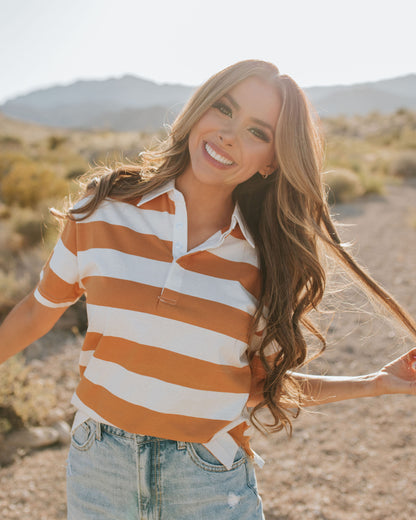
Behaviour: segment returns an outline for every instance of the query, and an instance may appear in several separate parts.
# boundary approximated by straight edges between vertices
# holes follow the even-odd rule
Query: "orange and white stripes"
[[[245,408],[250,393],[251,371],[247,360],[248,332],[260,290],[260,280],[256,249],[236,206],[229,229],[219,231],[204,243],[189,252],[187,245],[187,219],[185,201],[172,182],[133,203],[105,200],[87,220],[68,221],[59,241],[43,270],[35,295],[40,303],[52,307],[69,306],[85,292],[87,296],[88,329],[80,357],[81,380],[72,402],[88,416],[131,432],[193,442],[206,442],[238,418]]]

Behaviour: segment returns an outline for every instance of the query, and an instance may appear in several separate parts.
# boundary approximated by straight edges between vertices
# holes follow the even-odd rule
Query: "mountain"
[[[400,77],[372,82],[350,85],[344,85],[324,87],[311,87],[305,89],[308,97],[317,110],[321,117],[331,117],[341,115],[351,116],[356,114],[363,115],[372,111],[376,111],[387,114],[395,111],[401,108],[412,110],[416,110],[416,74],[412,74]]]
[[[112,78],[105,80],[81,80],[66,86],[56,86],[35,91],[12,99],[0,106],[0,111],[9,117],[50,126],[85,129],[97,129],[102,128],[120,131],[136,130],[141,131],[154,131],[167,123],[171,123],[193,91],[195,87],[173,84],[160,84],[130,75],[126,75],[120,78]],[[411,74],[406,76],[352,85],[321,86],[304,88],[308,97],[322,117],[331,117],[341,115],[365,114],[372,111],[389,113],[401,108],[416,110],[416,74]]]
[[[193,87],[171,84],[160,84],[130,75],[126,75],[119,79],[113,78],[106,80],[81,80],[67,86],[56,86],[36,91],[11,99],[0,106],[0,111],[7,116],[44,125],[81,129],[98,128],[105,128],[117,130],[142,130],[155,131],[166,122],[171,122],[180,110],[193,91]]]

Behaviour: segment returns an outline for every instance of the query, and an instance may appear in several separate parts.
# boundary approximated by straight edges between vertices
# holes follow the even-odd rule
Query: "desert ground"
[[[258,485],[262,497],[266,520],[408,520],[416,518],[416,396],[395,395],[349,401],[306,409],[293,422],[293,434],[291,439],[283,432],[264,437],[253,430],[252,446],[266,461],[264,468],[257,471]],[[361,264],[416,318],[416,183],[408,182],[388,186],[385,195],[372,195],[349,204],[334,206],[332,212],[340,224],[339,231],[344,241],[353,241],[352,250]],[[356,375],[373,372],[414,345],[404,330],[372,308],[357,290],[350,286],[325,299],[327,308],[337,310],[326,318],[328,347],[322,357],[308,366],[309,373],[326,373],[332,375]],[[67,446],[58,446],[30,452],[17,450],[12,464],[0,468],[0,516],[2,520],[30,518],[37,520],[58,520],[66,518],[65,497],[65,470]],[[77,361],[81,338],[51,334],[27,349],[27,355],[36,370],[56,382],[62,402],[68,403],[76,381]],[[68,420],[73,412],[66,403],[61,411]],[[339,278],[335,277],[336,287],[340,288]]]

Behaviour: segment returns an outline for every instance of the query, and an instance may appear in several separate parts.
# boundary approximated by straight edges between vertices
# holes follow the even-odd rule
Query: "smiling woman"
[[[333,257],[416,337],[416,325],[403,309],[362,270],[341,244],[329,212],[322,177],[323,148],[317,120],[302,91],[292,79],[267,62],[248,60],[221,70],[196,91],[174,123],[166,140],[142,155],[140,164],[93,170],[87,177],[81,200],[65,214],[54,213],[65,220],[65,227],[34,291],[13,310],[0,327],[1,361],[24,348],[52,327],[64,310],[86,292],[87,296],[88,329],[80,357],[80,381],[72,400],[77,409],[67,470],[68,518],[189,520],[220,518],[224,520],[259,520],[264,518],[252,462],[263,463],[250,447],[245,431],[249,424],[272,431],[291,428],[290,411],[313,404],[390,393],[416,393],[416,348],[372,375],[340,378],[301,375],[295,371],[307,361],[307,347],[303,333],[305,328],[326,343],[307,315],[320,304],[326,286],[322,252]],[[274,423],[264,425],[257,413],[267,406]]]
[[[232,193],[236,186],[258,173],[266,177],[274,171],[275,165],[274,133],[280,112],[281,100],[274,86],[262,79],[255,77],[245,79],[234,87],[218,101],[212,105],[192,128],[189,135],[189,147],[190,163],[179,179],[182,186],[193,183],[198,183],[197,189],[210,189],[212,197],[232,198]]]
[[[198,201],[198,209],[190,223],[191,246],[195,246],[202,242],[218,229],[223,227],[229,222],[234,209],[233,192],[238,185],[246,181],[256,174],[260,174],[265,178],[275,170],[274,130],[277,125],[281,103],[278,93],[273,85],[257,77],[249,77],[239,83],[209,108],[192,128],[189,134],[189,163],[177,180],[176,185],[187,199]],[[212,204],[215,200],[216,218],[210,218],[201,212],[202,196],[196,194],[202,194],[208,211],[212,211]]]

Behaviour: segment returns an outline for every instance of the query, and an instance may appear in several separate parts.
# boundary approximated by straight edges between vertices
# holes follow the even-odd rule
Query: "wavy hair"
[[[134,200],[182,174],[189,163],[188,139],[191,129],[209,107],[228,91],[246,78],[255,76],[267,81],[277,89],[282,104],[274,139],[277,168],[267,179],[263,179],[258,173],[236,187],[233,193],[255,242],[259,258],[261,277],[261,291],[250,334],[252,338],[265,317],[266,324],[262,338],[255,347],[249,348],[248,355],[250,363],[255,355],[259,355],[265,374],[262,391],[263,400],[252,409],[250,418],[255,427],[264,431],[278,431],[284,428],[291,432],[290,407],[298,411],[302,404],[302,391],[290,372],[307,362],[307,347],[303,332],[305,328],[319,339],[323,345],[318,355],[325,349],[325,338],[307,317],[310,311],[317,308],[324,294],[326,279],[322,250],[333,258],[360,283],[366,292],[388,310],[416,337],[416,324],[397,302],[364,271],[344,248],[331,219],[322,175],[323,157],[323,142],[318,118],[309,103],[304,93],[292,78],[280,74],[278,68],[271,63],[257,60],[246,60],[230,66],[211,77],[194,93],[173,124],[167,137],[155,149],[141,153],[141,162],[137,164],[122,164],[113,169],[107,167],[96,169],[89,173],[83,188],[90,196],[82,206],[68,211],[67,218],[85,218],[93,212],[104,198],[110,197],[125,201]],[[273,417],[272,423],[266,425],[257,413],[267,405]],[[266,354],[268,345],[276,345],[275,355],[271,357]]]

